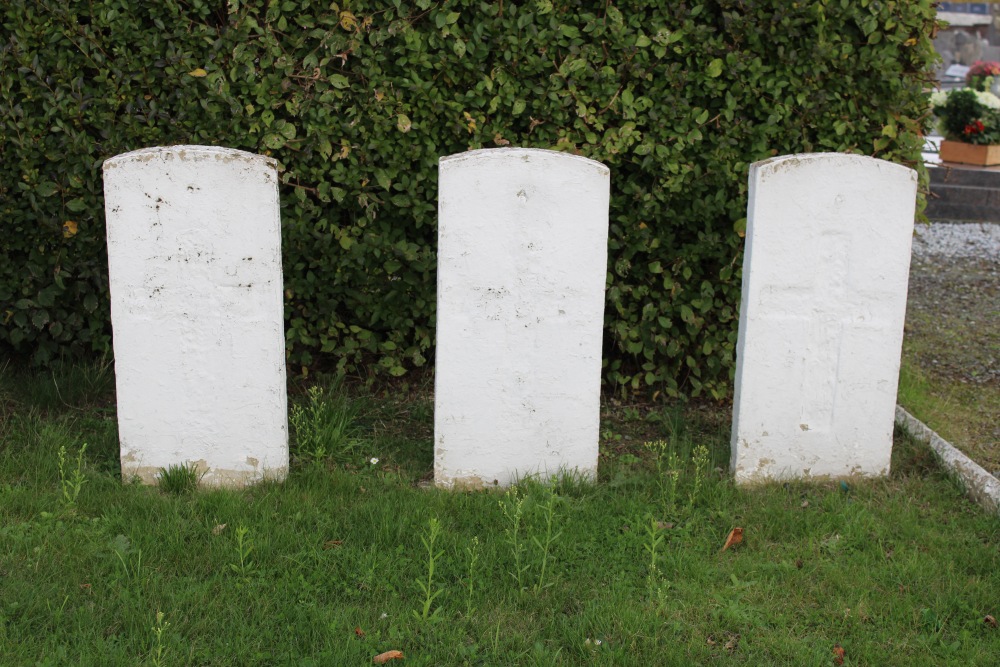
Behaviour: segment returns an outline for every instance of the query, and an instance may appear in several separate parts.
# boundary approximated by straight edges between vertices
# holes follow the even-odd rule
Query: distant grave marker
[[[279,208],[275,161],[265,157],[231,149],[197,146],[142,149],[111,158],[104,165],[108,250],[122,473],[126,479],[138,476],[144,483],[155,483],[158,469],[186,463],[196,465],[206,485],[238,486],[268,478],[284,479],[288,465],[288,446]]]
[[[917,179],[914,170],[877,159],[847,154],[805,154],[781,157],[753,164],[750,171],[750,196],[739,330],[732,438],[732,466],[737,482],[798,478],[888,474],[908,279]]]
[[[578,156],[536,149],[491,149],[453,155],[440,160],[437,330],[435,408],[435,482],[441,486],[462,488],[509,484],[521,476],[571,470],[593,478],[597,468],[604,295],[606,276],[610,172],[604,165]]]

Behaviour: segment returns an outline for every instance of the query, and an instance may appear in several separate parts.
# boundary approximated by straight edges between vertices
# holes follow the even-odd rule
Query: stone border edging
[[[956,475],[964,485],[968,496],[991,512],[1000,513],[1000,481],[920,421],[907,412],[902,406],[896,405],[895,423],[916,439],[930,447],[948,471]]]

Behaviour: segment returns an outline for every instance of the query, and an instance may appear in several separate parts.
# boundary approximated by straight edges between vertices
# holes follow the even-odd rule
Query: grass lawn
[[[736,489],[728,479],[728,408],[678,409],[608,404],[603,418],[600,478],[596,485],[565,477],[548,486],[528,481],[514,490],[452,493],[426,488],[432,464],[432,406],[429,388],[294,394],[300,431],[316,437],[296,446],[289,480],[238,491],[185,490],[183,471],[172,471],[174,494],[120,481],[112,375],[109,367],[71,367],[50,375],[0,370],[0,665],[363,665],[384,651],[401,650],[405,665],[683,665],[708,663],[818,665],[852,665],[988,665],[1000,651],[1000,518],[983,513],[936,467],[928,452],[899,437],[890,479]],[[744,543],[721,551],[732,528],[743,527]]]
[[[941,376],[923,367],[917,359],[904,357],[901,369],[898,403],[993,475],[1000,476],[1000,394],[1000,386],[986,384],[974,385],[946,376]]]
[[[933,262],[923,257],[912,262],[898,401],[906,409],[995,476],[1000,476],[1000,369],[997,364],[1000,342],[1000,279],[995,260],[962,258],[937,259]]]

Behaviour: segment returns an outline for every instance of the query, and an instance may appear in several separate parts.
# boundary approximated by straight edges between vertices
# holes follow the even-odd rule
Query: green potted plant
[[[944,138],[940,147],[940,156],[942,161],[988,166],[1000,164],[1000,98],[989,92],[966,88],[931,94],[931,103],[934,114],[939,119],[939,128]]]

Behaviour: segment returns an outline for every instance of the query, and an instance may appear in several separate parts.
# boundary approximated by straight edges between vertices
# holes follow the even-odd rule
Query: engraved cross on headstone
[[[888,470],[915,200],[916,177],[913,170],[870,158],[833,153],[782,157],[753,165],[738,349],[733,426],[732,463],[737,481],[856,474],[885,474]]]

